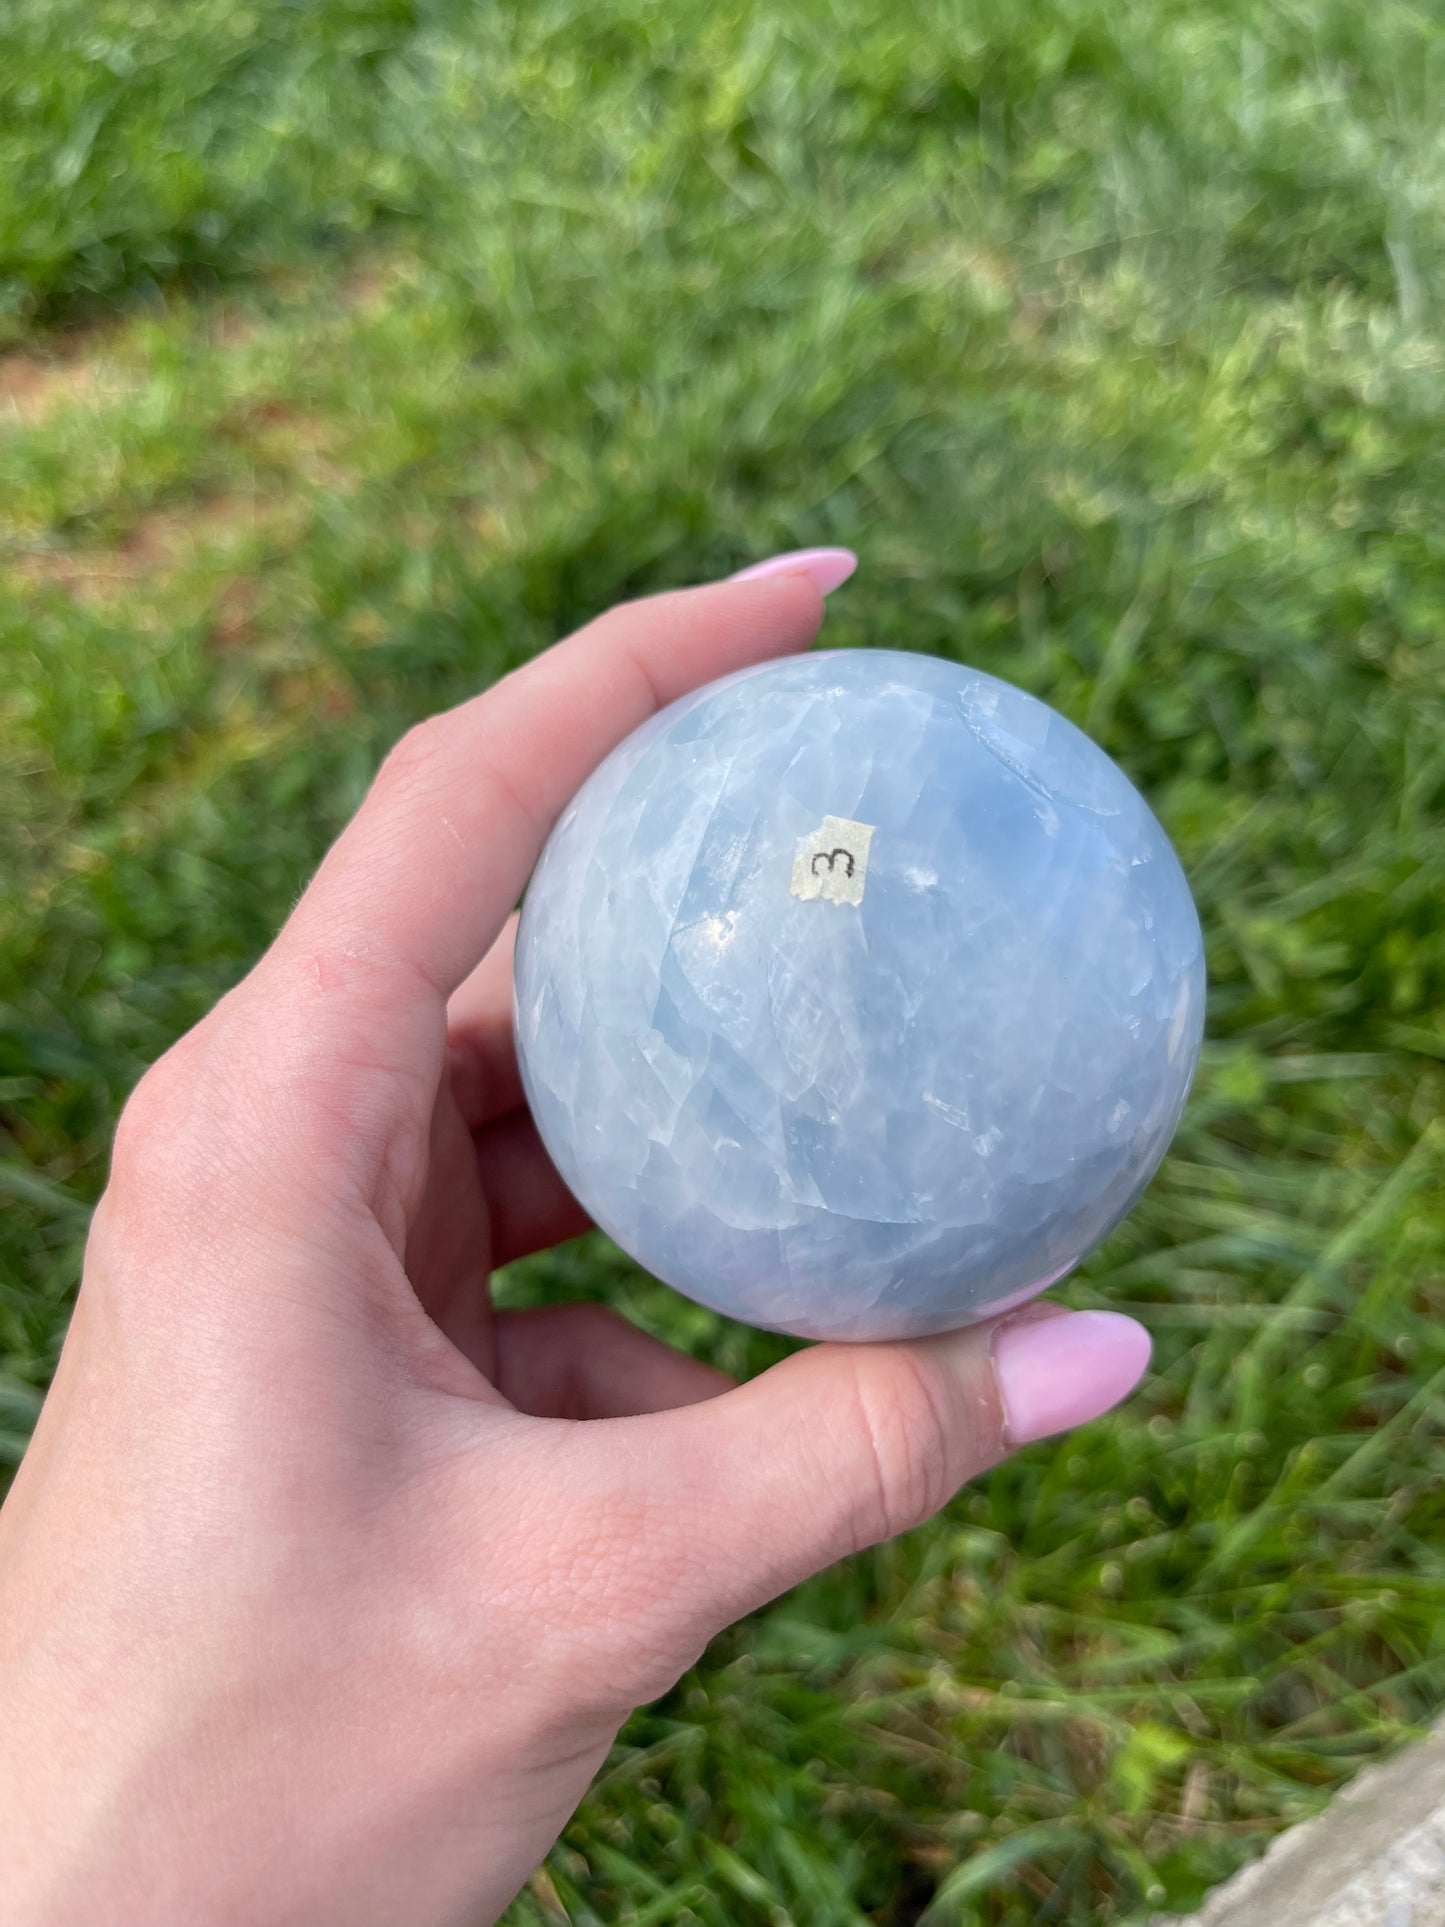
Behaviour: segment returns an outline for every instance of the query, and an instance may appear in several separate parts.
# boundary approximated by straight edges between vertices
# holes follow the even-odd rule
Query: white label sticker
[[[869,847],[876,827],[831,815],[825,816],[819,829],[797,840],[790,893],[801,900],[825,900],[841,904],[861,905],[866,881]]]

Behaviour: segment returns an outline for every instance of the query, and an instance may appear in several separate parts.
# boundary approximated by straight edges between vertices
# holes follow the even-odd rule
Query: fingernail
[[[1137,1385],[1149,1362],[1152,1344],[1146,1329],[1133,1319],[1119,1313],[1089,1310],[1056,1316],[1024,1315],[998,1326],[991,1345],[992,1359],[1008,1444],[1019,1445],[1070,1429],[1109,1410]]]
[[[735,572],[730,580],[748,580],[786,574],[804,574],[810,577],[822,594],[826,595],[850,577],[858,565],[858,557],[849,549],[821,547],[796,551],[778,555]]]

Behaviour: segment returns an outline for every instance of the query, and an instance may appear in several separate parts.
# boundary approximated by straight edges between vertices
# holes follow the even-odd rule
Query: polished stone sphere
[[[974,1321],[1040,1291],[1074,1266],[1126,1213],[1158,1165],[1180,1115],[1199,1050],[1205,989],[1200,927],[1184,874],[1164,832],[1126,776],[1093,742],[1042,702],[995,678],[931,656],[852,650],[808,653],[741,671],[681,698],[635,732],[589,777],[555,826],[526,893],[515,956],[515,1025],[524,1087],[540,1133],[562,1176],[599,1225],[647,1269],[697,1301],[754,1324],[808,1337],[859,1340],[927,1334]]]

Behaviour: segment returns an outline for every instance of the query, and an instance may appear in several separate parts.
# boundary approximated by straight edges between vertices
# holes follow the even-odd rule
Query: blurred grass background
[[[954,654],[1045,696],[1099,738],[1144,788],[1179,845],[1205,917],[1213,989],[1207,1058],[1177,1147],[1140,1208],[1060,1296],[1135,1311],[1156,1336],[1155,1371],[1127,1410],[979,1481],[932,1527],[829,1573],[726,1636],[670,1698],[633,1719],[603,1780],[511,1916],[516,1923],[1116,1923],[1181,1908],[1445,1701],[1445,1182],[1445,835],[1445,38],[1433,7],[1359,0],[992,0],[591,0],[190,0],[13,0],[0,22],[0,785],[7,853],[0,884],[0,1450],[17,1460],[57,1352],[118,1105],[142,1068],[248,967],[405,724],[474,690],[613,600],[816,541],[853,544],[863,567],[828,613],[828,641]],[[513,1272],[512,1299],[592,1292],[735,1370],[764,1363],[775,1344],[681,1303],[593,1239]]]

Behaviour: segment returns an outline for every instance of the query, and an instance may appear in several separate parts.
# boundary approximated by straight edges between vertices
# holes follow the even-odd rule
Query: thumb
[[[660,1429],[650,1479],[666,1482],[649,1512],[678,1536],[673,1551],[688,1568],[690,1603],[712,1622],[710,1633],[841,1557],[916,1526],[939,1510],[967,1479],[999,1462],[1013,1448],[1094,1418],[1114,1405],[1138,1383],[1150,1358],[1150,1336],[1136,1321],[1120,1314],[1037,1303],[1004,1319],[923,1341],[869,1345],[824,1344],[799,1353],[751,1381],[708,1401],[643,1421]]]

